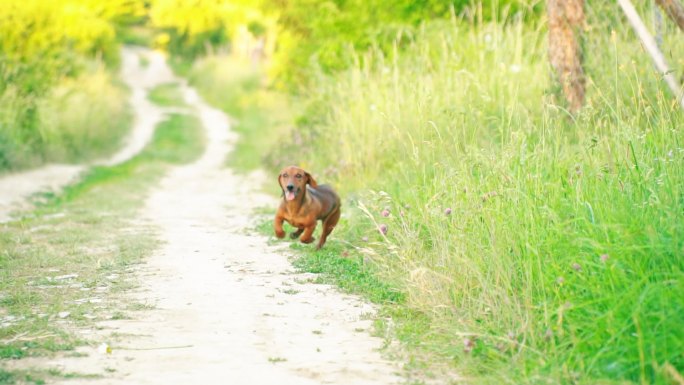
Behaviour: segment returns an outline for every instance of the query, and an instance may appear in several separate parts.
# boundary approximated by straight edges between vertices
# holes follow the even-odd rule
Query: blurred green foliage
[[[157,28],[161,28],[165,33],[159,36],[157,43],[165,47],[173,54],[183,56],[191,59],[206,53],[208,47],[214,47],[228,42],[228,35],[226,21],[226,14],[230,13],[232,9],[230,3],[218,0],[200,0],[192,2],[181,0],[156,0],[151,3],[150,12],[150,23]]]
[[[116,0],[104,2],[96,0],[66,0],[54,1],[32,0],[21,1],[1,0],[0,5],[0,169],[16,168],[37,163],[49,158],[50,139],[56,136],[45,135],[50,126],[59,125],[59,116],[46,116],[41,110],[50,100],[57,87],[69,84],[76,93],[81,87],[69,82],[86,73],[93,73],[92,79],[101,79],[108,75],[96,74],[100,67],[96,62],[103,62],[112,67],[116,67],[119,57],[114,24],[125,15],[136,15],[143,11],[143,0]],[[109,90],[111,83],[108,79],[105,83],[99,82],[105,89],[92,91],[93,95],[107,94],[120,98],[124,94]],[[84,141],[76,147],[93,146],[93,141]],[[126,120],[125,112],[115,107],[115,111],[123,113],[117,119]],[[120,104],[118,100],[104,101],[102,105]],[[112,138],[111,133],[107,133],[106,144]],[[65,98],[74,98],[68,91]],[[83,148],[75,148],[75,152],[82,152]],[[85,111],[80,116],[87,116],[89,112]],[[85,94],[91,93],[90,89],[86,89]],[[73,115],[73,109],[68,112]]]
[[[52,2],[39,0],[14,1],[4,0],[0,2],[0,92],[12,87],[23,95],[41,95],[62,77],[74,77],[82,67],[83,57],[101,57],[106,63],[115,64],[118,60],[118,47],[115,40],[114,21],[120,17],[141,12],[142,0],[117,0],[105,2],[94,0],[65,0]]]
[[[387,55],[395,54],[397,46],[402,47],[412,40],[417,26],[426,21],[461,16],[486,20],[501,18],[514,14],[535,15],[540,9],[540,1],[506,0],[487,0],[479,3],[466,0],[401,0],[395,1],[373,0],[336,0],[332,1],[310,0],[264,0],[264,10],[277,13],[279,29],[278,45],[273,64],[273,74],[288,87],[306,84],[312,67],[317,67],[328,73],[348,67],[352,64],[349,53],[353,50],[378,49]]]
[[[213,51],[218,48],[229,46],[239,27],[246,26],[256,36],[265,32],[264,18],[259,9],[259,2],[244,0],[235,0],[231,1],[221,0],[151,0],[149,7],[149,25],[157,29],[161,32],[157,37],[156,44],[160,47],[167,49],[171,54],[188,59],[193,59]]]

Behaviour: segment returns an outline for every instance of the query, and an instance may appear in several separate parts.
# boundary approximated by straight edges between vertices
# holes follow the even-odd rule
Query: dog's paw
[[[300,231],[296,231],[298,232],[294,232],[290,233],[290,237],[291,239],[295,239],[300,236],[302,232]]]
[[[281,230],[280,231],[276,230],[275,233],[276,237],[281,239],[285,237],[285,231]]]
[[[312,237],[308,239],[300,239],[301,242],[307,244],[311,243],[316,239]]]

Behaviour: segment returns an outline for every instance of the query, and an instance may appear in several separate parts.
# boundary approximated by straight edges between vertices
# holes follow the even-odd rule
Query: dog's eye
[[[302,177],[302,175],[300,174],[296,174],[296,178],[301,179]]]
[[[282,177],[287,178],[288,176],[287,172],[286,174],[285,172],[283,175],[282,173]]]

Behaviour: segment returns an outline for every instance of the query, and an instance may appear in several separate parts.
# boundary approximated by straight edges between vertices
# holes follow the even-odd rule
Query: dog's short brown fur
[[[278,238],[283,238],[285,233],[282,227],[284,220],[299,229],[289,235],[294,239],[300,236],[300,241],[304,243],[311,243],[314,239],[312,235],[319,219],[323,224],[323,230],[317,248],[318,250],[325,244],[327,236],[332,232],[340,217],[340,198],[329,185],[318,185],[314,178],[306,171],[294,166],[283,168],[278,177],[279,184],[283,192],[283,199],[275,215],[274,226],[275,233]]]

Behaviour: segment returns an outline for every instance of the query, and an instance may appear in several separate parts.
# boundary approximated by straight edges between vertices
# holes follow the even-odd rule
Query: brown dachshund
[[[317,248],[318,250],[325,244],[327,236],[332,232],[340,217],[340,209],[341,205],[339,196],[327,185],[318,185],[314,178],[306,171],[293,165],[282,170],[278,178],[279,183],[283,193],[283,199],[275,215],[274,226],[275,233],[278,238],[283,238],[285,234],[282,225],[285,220],[299,230],[290,234],[292,239],[299,237],[302,243],[311,243],[314,239],[312,235],[319,219],[323,224],[323,230]]]

